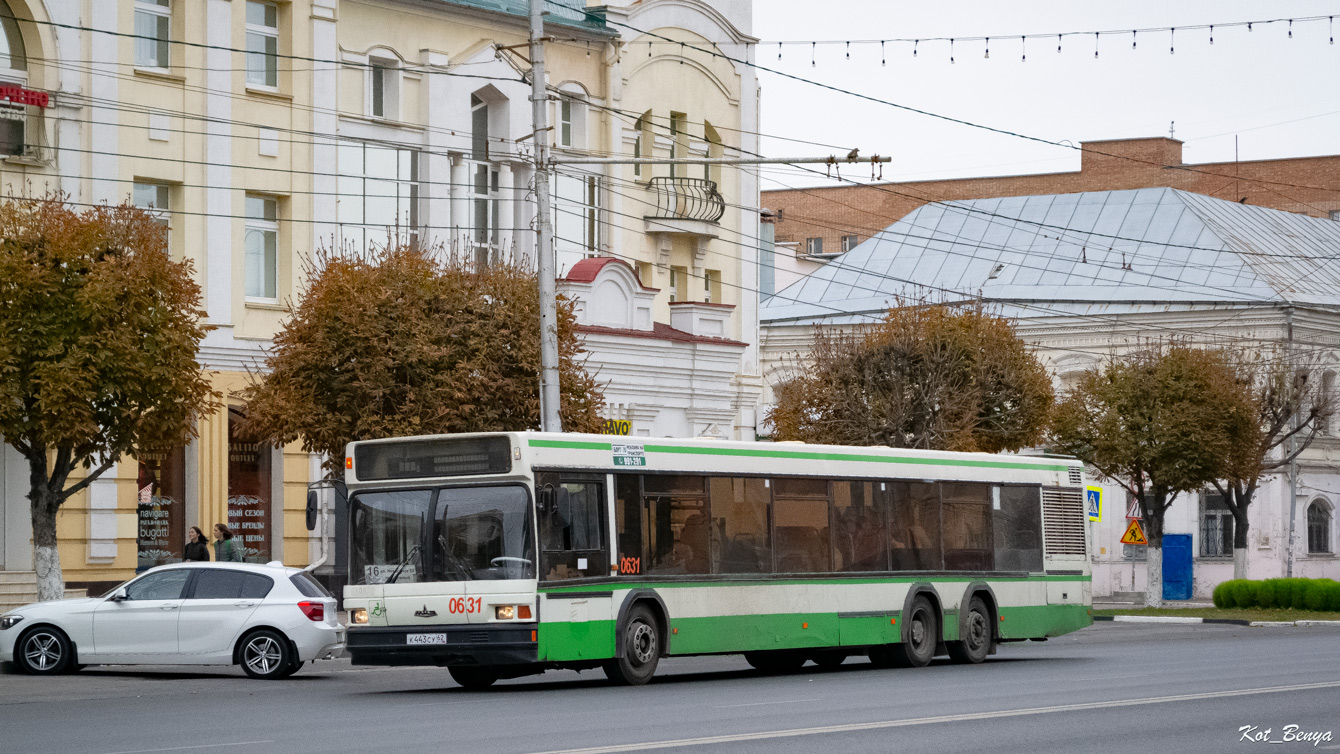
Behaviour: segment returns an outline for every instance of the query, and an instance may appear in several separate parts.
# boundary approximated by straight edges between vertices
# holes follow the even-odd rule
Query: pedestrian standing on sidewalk
[[[234,541],[232,532],[223,524],[215,524],[214,530],[215,538],[215,560],[222,562],[243,562],[243,556],[238,542]]]
[[[188,539],[184,549],[184,561],[210,561],[210,556],[206,539],[199,527],[193,525],[188,531]]]

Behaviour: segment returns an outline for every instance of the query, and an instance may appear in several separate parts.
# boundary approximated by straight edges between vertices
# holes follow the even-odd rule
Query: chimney
[[[1081,142],[1081,173],[1093,170],[1157,170],[1163,166],[1182,166],[1182,141],[1166,137],[1143,138]]]

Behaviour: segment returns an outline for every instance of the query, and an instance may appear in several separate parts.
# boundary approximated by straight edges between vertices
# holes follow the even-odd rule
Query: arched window
[[[471,152],[469,160],[471,171],[472,230],[470,236],[476,264],[486,268],[495,257],[501,240],[501,201],[499,164],[492,157],[490,139],[503,132],[493,115],[505,101],[489,101],[501,96],[492,91],[481,90],[471,95]]]
[[[1308,553],[1323,554],[1333,552],[1330,545],[1332,516],[1329,504],[1324,501],[1319,499],[1312,501],[1307,510],[1307,523]]]
[[[565,84],[560,87],[561,94],[557,106],[558,113],[557,134],[557,146],[566,149],[585,149],[587,145],[587,104],[586,93],[581,87],[571,84]]]
[[[372,117],[399,120],[400,114],[401,63],[393,53],[378,50],[368,54],[367,115]]]
[[[633,156],[637,159],[653,157],[653,143],[650,130],[651,112],[650,110],[638,118],[634,126],[636,131]],[[634,164],[634,175],[640,177],[644,174],[644,165]],[[647,166],[646,173],[651,174],[650,166]]]
[[[0,38],[0,69],[9,69],[13,71],[26,71],[26,53],[24,44],[14,15],[8,4],[4,0],[0,0],[0,26],[4,30]]]

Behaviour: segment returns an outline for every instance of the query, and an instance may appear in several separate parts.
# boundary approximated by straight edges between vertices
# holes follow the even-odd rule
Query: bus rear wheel
[[[891,653],[893,664],[900,667],[923,667],[929,664],[935,653],[940,636],[939,623],[936,611],[928,599],[923,596],[917,596],[905,621],[906,640],[894,646]]]
[[[965,623],[963,635],[959,641],[951,642],[948,647],[949,655],[955,662],[970,664],[981,663],[990,652],[992,644],[992,630],[989,611],[981,598],[972,597]]]
[[[448,671],[454,681],[464,688],[472,690],[484,689],[494,684],[499,678],[498,673],[491,668],[487,667],[459,666],[449,666]]]
[[[653,676],[659,661],[662,644],[657,622],[648,608],[638,604],[630,611],[622,628],[622,650],[617,657],[604,662],[603,669],[608,679],[616,684],[634,686],[647,684]]]

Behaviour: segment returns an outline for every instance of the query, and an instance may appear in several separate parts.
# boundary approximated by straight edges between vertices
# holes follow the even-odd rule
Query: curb
[[[1108,621],[1138,623],[1184,624],[1214,624],[1259,627],[1340,627],[1340,621],[1314,620],[1282,621],[1251,621],[1235,619],[1220,619],[1192,617],[1118,615],[1114,616],[1093,616],[1093,621]]]

